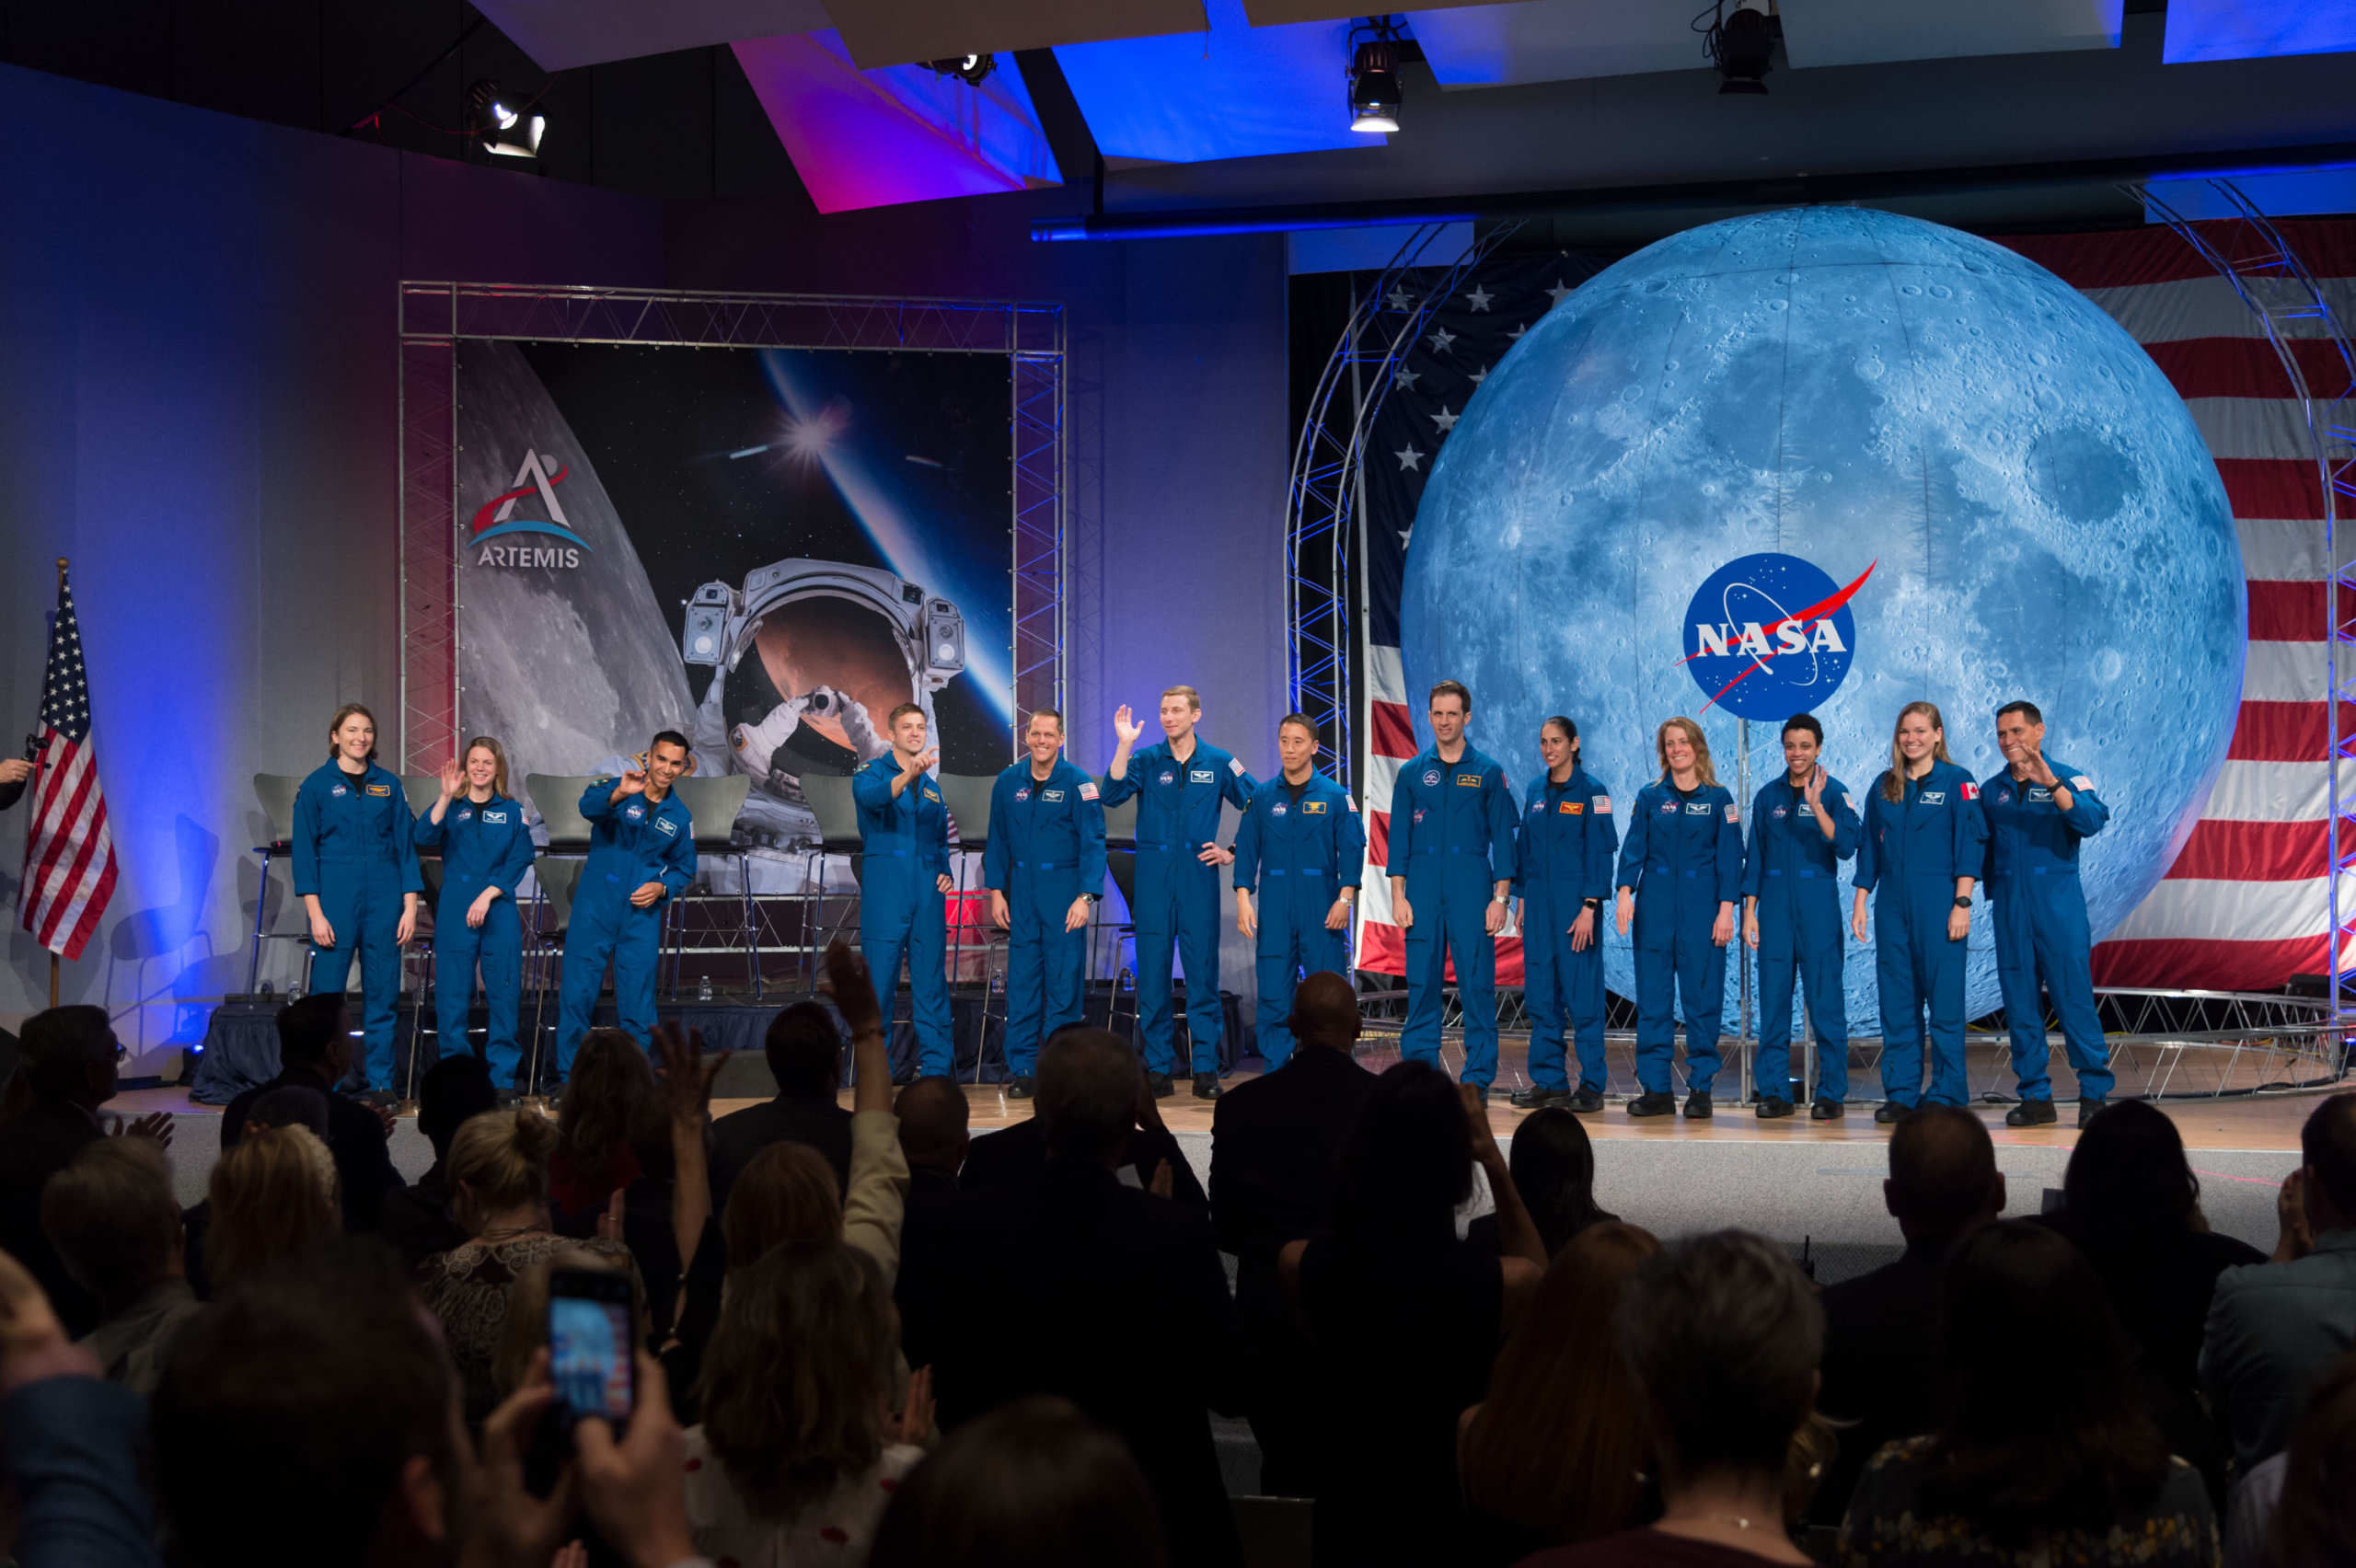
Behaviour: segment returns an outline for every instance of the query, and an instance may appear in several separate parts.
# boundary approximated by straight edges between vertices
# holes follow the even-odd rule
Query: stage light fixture
[[[971,86],[976,86],[993,73],[996,67],[994,53],[969,53],[962,56],[933,60],[925,63],[939,75],[953,75]]]
[[[516,105],[503,96],[498,83],[488,78],[476,81],[468,89],[466,99],[466,133],[479,139],[485,151],[493,156],[537,158],[546,126],[545,117],[530,111],[536,101]]]
[[[1402,101],[1398,29],[1392,17],[1370,17],[1351,31],[1354,52],[1347,73],[1348,100],[1354,132],[1374,133],[1398,132]],[[1361,33],[1371,35],[1360,40]]]
[[[1726,9],[1726,0],[1716,0],[1712,8],[1695,18],[1694,29],[1704,33],[1706,51],[1724,78],[1718,90],[1721,95],[1766,96],[1763,77],[1770,72],[1773,49],[1781,35],[1780,21],[1765,10],[1738,1],[1731,14]]]

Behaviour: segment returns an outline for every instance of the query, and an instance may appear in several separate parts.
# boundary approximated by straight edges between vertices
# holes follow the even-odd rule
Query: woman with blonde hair
[[[612,1220],[601,1224],[597,1239],[576,1242],[555,1234],[549,1223],[548,1160],[558,1137],[556,1126],[533,1109],[479,1113],[459,1127],[444,1163],[453,1194],[454,1217],[470,1239],[457,1248],[428,1257],[420,1267],[420,1282],[428,1307],[438,1319],[463,1382],[468,1424],[479,1426],[497,1403],[494,1364],[504,1330],[509,1295],[517,1277],[562,1251],[577,1247],[628,1262],[629,1255]]]
[[[367,1095],[382,1102],[395,1099],[393,1049],[396,1006],[400,987],[399,950],[413,936],[422,887],[404,787],[398,777],[375,764],[375,722],[366,707],[350,702],[337,709],[329,730],[329,760],[305,778],[295,795],[291,847],[293,888],[305,905],[313,948],[306,985],[312,993],[344,994],[355,953],[361,961]]]
[[[1920,1102],[1963,1105],[1969,1097],[1964,1054],[1966,945],[1970,925],[1971,894],[1983,864],[1987,828],[1973,778],[1947,755],[1942,715],[1935,704],[1917,700],[1901,708],[1894,728],[1890,765],[1866,796],[1854,880],[1852,927],[1859,942],[1868,941],[1867,894],[1875,893],[1876,957],[1883,1040],[1880,1069],[1886,1099],[1876,1122],[1893,1124]],[[1925,1038],[1932,1061],[1928,1093],[1923,1088]]]
[[[268,1128],[251,1127],[219,1157],[208,1180],[209,1222],[205,1234],[205,1264],[214,1288],[292,1255],[341,1231],[338,1180],[332,1156],[325,1144],[306,1127],[293,1124]]]
[[[1727,947],[1732,937],[1743,861],[1739,810],[1730,791],[1717,782],[1706,737],[1695,720],[1679,715],[1661,723],[1655,737],[1661,775],[1638,791],[1625,828],[1618,867],[1617,928],[1623,936],[1634,928],[1638,1024],[1635,1062],[1642,1093],[1627,1106],[1631,1117],[1667,1116],[1676,1110],[1671,1077],[1678,1004],[1681,1000],[1685,1024],[1689,1119],[1712,1116],[1712,1090],[1718,1067]]]
[[[522,940],[516,886],[534,865],[535,850],[523,805],[510,795],[506,755],[497,740],[480,735],[468,742],[461,756],[442,766],[439,799],[414,822],[416,847],[439,851],[443,871],[434,925],[436,1027],[443,1054],[465,1050],[479,966],[489,1015],[484,1054],[496,1086],[528,1091],[529,1084],[517,1083]]]

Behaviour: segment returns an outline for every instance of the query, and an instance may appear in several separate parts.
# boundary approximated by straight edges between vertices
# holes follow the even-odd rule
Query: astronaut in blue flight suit
[[[1081,1018],[1087,930],[1105,874],[1103,811],[1096,780],[1059,755],[1066,737],[1061,715],[1052,709],[1035,709],[1024,731],[1028,756],[1003,770],[994,783],[983,870],[994,924],[1010,931],[1004,1054],[1011,1100],[1033,1097],[1036,1056],[1044,1036]]]
[[[2081,841],[2104,828],[2110,815],[2091,777],[2043,755],[2045,726],[2039,709],[2026,700],[2009,703],[1997,713],[1997,742],[2009,765],[1981,786],[1981,805],[1989,830],[1984,876],[1993,914],[1998,972],[2022,1102],[2007,1113],[2006,1123],[2017,1126],[2049,1124],[2057,1120],[2047,1067],[2049,1049],[2038,997],[2039,981],[2051,998],[2079,1091],[2078,1124],[2083,1126],[2106,1102],[2114,1082],[2091,980],[2091,933],[2077,866]]]
[[[1633,925],[1638,1019],[1636,1061],[1641,1094],[1627,1105],[1631,1117],[1666,1116],[1676,1111],[1671,1077],[1677,1004],[1681,1001],[1685,1024],[1688,1095],[1682,1113],[1689,1118],[1711,1118],[1719,1053],[1727,947],[1731,942],[1743,860],[1738,808],[1730,791],[1716,782],[1706,738],[1696,721],[1680,716],[1665,721],[1656,732],[1656,751],[1663,773],[1639,790],[1631,807],[1619,862],[1616,926],[1625,935]]]
[[[1143,730],[1125,704],[1114,716],[1118,744],[1104,780],[1102,803],[1108,808],[1138,796],[1134,918],[1140,1029],[1148,1083],[1156,1098],[1171,1095],[1174,1044],[1171,1000],[1172,943],[1178,949],[1188,987],[1187,1011],[1195,1095],[1205,1100],[1218,1098],[1224,1017],[1218,980],[1219,928],[1218,902],[1218,869],[1232,862],[1234,854],[1216,844],[1222,800],[1247,810],[1257,784],[1236,758],[1195,735],[1201,703],[1194,687],[1180,686],[1163,691],[1158,708],[1166,741],[1130,755]]]
[[[1820,766],[1821,724],[1805,712],[1785,720],[1781,737],[1788,771],[1759,790],[1753,802],[1744,871],[1744,940],[1758,955],[1760,1017],[1755,1076],[1760,1120],[1792,1114],[1790,1052],[1795,981],[1802,985],[1819,1051],[1811,1120],[1831,1120],[1842,1116],[1847,1089],[1848,1033],[1843,990],[1845,940],[1838,897],[1838,863],[1855,855],[1861,824],[1845,786]]]
[[[337,711],[330,727],[330,760],[306,778],[296,793],[291,843],[293,888],[306,906],[312,945],[306,985],[311,992],[344,993],[355,952],[362,965],[366,1091],[378,1100],[394,1098],[393,1026],[399,990],[399,950],[413,935],[422,883],[415,854],[404,788],[398,777],[375,764],[375,721],[365,707],[349,703]]]
[[[1297,980],[1308,973],[1350,974],[1349,921],[1363,874],[1366,841],[1357,804],[1339,784],[1313,767],[1319,743],[1310,720],[1296,712],[1279,721],[1280,776],[1258,785],[1235,837],[1233,881],[1238,931],[1256,940],[1257,1037],[1260,1055],[1270,1071],[1289,1061],[1294,1043],[1288,1021]],[[1261,894],[1256,915],[1251,898],[1255,886]]]
[[[663,731],[654,737],[639,769],[627,769],[618,779],[597,779],[583,793],[579,810],[592,826],[591,848],[573,901],[563,956],[557,1064],[560,1078],[567,1077],[580,1042],[587,1031],[610,958],[619,1026],[642,1045],[650,1045],[656,1019],[654,997],[664,904],[694,881],[697,865],[692,816],[671,788],[689,766],[688,744],[677,732]]]
[[[1946,755],[1943,718],[1934,704],[1918,700],[1901,709],[1893,738],[1893,767],[1880,776],[1864,801],[1851,924],[1859,941],[1870,940],[1865,899],[1876,888],[1877,971],[1884,1043],[1880,1066],[1886,1102],[1876,1113],[1877,1123],[1895,1123],[1919,1102],[1963,1105],[1969,1097],[1964,1054],[1965,963],[1973,886],[1983,867],[1986,826],[1975,781]],[[1928,1094],[1922,1089],[1925,1038],[1932,1058]]]
[[[1453,956],[1463,1020],[1464,1083],[1475,1085],[1484,1100],[1495,1078],[1497,1050],[1494,940],[1505,925],[1517,863],[1515,836],[1519,814],[1500,765],[1464,741],[1470,709],[1469,689],[1448,679],[1432,687],[1426,710],[1435,743],[1402,767],[1393,789],[1389,822],[1387,865],[1394,923],[1403,930],[1409,1005],[1399,1044],[1403,1058],[1438,1065],[1446,963]]]
[[[463,774],[456,759],[443,765],[440,798],[415,820],[414,837],[417,847],[439,850],[443,881],[435,912],[435,991],[439,1049],[449,1054],[466,1050],[468,1022],[479,965],[489,1014],[484,1055],[494,1085],[529,1090],[514,1081],[520,1055],[517,1032],[521,994],[521,925],[515,900],[517,883],[535,863],[535,847],[521,803],[508,794],[507,760],[496,739],[479,736],[467,744]]]
[[[1542,724],[1540,749],[1548,770],[1529,786],[1516,853],[1514,883],[1523,950],[1525,1006],[1531,1025],[1528,1065],[1532,1086],[1511,1096],[1513,1105],[1528,1110],[1558,1103],[1581,1113],[1601,1111],[1606,1079],[1600,907],[1611,893],[1618,838],[1609,792],[1581,767],[1576,727],[1567,717],[1554,716]],[[1574,1093],[1565,1066],[1565,1019],[1577,1050],[1580,1076]]]
[[[892,709],[885,725],[892,749],[864,764],[853,776],[853,792],[861,840],[860,947],[888,1019],[905,955],[910,975],[912,1020],[918,1043],[920,1075],[950,1076],[953,1068],[951,1002],[945,969],[947,894],[952,889],[947,849],[947,813],[936,780],[929,774],[938,762],[938,752],[929,748],[929,724],[919,705],[907,701]]]

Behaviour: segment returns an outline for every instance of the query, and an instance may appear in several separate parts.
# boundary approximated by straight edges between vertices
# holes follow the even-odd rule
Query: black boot
[[[1148,1090],[1152,1098],[1159,1100],[1172,1097],[1175,1092],[1173,1082],[1170,1075],[1165,1072],[1149,1071],[1146,1075]]]
[[[2014,1127],[2021,1127],[2053,1124],[2058,1122],[2058,1113],[2050,1099],[2024,1101],[2008,1111],[2005,1117],[2005,1124]]]
[[[1760,1120],[1781,1119],[1792,1116],[1795,1109],[1792,1101],[1772,1096],[1761,1098],[1755,1107],[1755,1117]]]
[[[1709,1119],[1714,1115],[1712,1099],[1710,1092],[1698,1090],[1690,1093],[1683,1109],[1683,1115],[1689,1119]]]
[[[1827,1121],[1843,1118],[1845,1108],[1843,1102],[1819,1097],[1811,1107],[1810,1117],[1816,1121]]]
[[[1627,1102],[1627,1114],[1634,1118],[1663,1117],[1672,1115],[1676,1108],[1674,1098],[1669,1092],[1646,1092]]]
[[[1517,1109],[1534,1110],[1552,1105],[1568,1104],[1573,1097],[1569,1089],[1551,1089],[1533,1085],[1527,1089],[1510,1093],[1509,1103]]]
[[[1033,1077],[1025,1075],[1013,1078],[1006,1090],[1006,1097],[1011,1100],[1028,1100],[1033,1098],[1035,1092],[1035,1082]]]
[[[1206,1101],[1215,1101],[1221,1093],[1218,1074],[1214,1072],[1199,1072],[1194,1075],[1193,1093],[1195,1098]]]

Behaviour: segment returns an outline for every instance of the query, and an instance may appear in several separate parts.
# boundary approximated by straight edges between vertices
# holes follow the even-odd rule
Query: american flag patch
[[[1080,797],[1085,801],[1095,801],[1099,799],[1099,788],[1093,780],[1082,783],[1080,789]]]
[[[1599,795],[1593,799],[1593,809],[1596,814],[1611,814],[1611,808],[1610,798],[1604,795]]]

